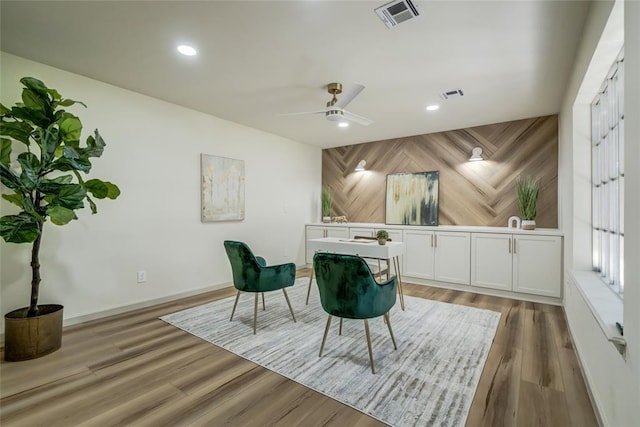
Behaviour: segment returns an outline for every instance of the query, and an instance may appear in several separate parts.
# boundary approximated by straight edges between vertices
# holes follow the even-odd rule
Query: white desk
[[[402,310],[404,310],[404,302],[400,269],[399,262],[399,256],[403,255],[404,251],[404,242],[389,241],[384,245],[379,245],[377,240],[355,239],[347,239],[343,238],[327,237],[307,240],[307,250],[353,255],[362,257],[386,260],[388,268],[390,270],[390,261],[392,262],[398,279],[398,292]],[[312,266],[306,303],[308,302],[314,270]]]

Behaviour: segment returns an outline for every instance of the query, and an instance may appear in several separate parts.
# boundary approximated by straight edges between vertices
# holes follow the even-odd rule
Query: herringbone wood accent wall
[[[364,222],[385,223],[386,174],[397,173],[439,171],[439,225],[506,226],[509,216],[519,215],[515,193],[515,181],[518,176],[533,175],[540,183],[536,224],[542,228],[557,228],[558,130],[558,115],[549,116],[374,142],[322,150],[322,183],[334,191],[333,216],[345,215],[350,222]],[[482,147],[484,162],[468,162],[472,149],[477,146]],[[354,172],[355,165],[363,158],[367,163],[365,172]]]

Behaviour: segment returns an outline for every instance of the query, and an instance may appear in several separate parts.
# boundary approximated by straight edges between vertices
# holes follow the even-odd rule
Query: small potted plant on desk
[[[521,227],[525,230],[534,230],[536,226],[535,220],[537,204],[537,199],[539,187],[537,181],[531,176],[527,176],[523,177],[518,177],[516,181],[516,188],[517,202],[522,220]]]
[[[378,240],[379,245],[385,245],[388,239],[389,239],[389,235],[387,231],[383,230],[379,230],[376,234],[376,237]]]

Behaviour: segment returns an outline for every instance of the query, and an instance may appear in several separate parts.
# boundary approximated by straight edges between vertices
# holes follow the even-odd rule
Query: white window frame
[[[591,174],[592,190],[592,261],[593,269],[609,287],[622,298],[624,294],[624,55],[622,51],[613,65],[591,107],[591,146],[592,168]]]

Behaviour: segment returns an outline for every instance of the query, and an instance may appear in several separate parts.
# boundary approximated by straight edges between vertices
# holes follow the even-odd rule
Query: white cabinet
[[[553,297],[561,297],[562,242],[559,236],[541,236],[519,235],[514,237],[513,291]]]
[[[512,236],[508,234],[472,233],[471,238],[471,285],[481,287],[506,290],[511,291],[513,276]]]
[[[435,280],[468,285],[470,282],[470,234],[459,232],[436,232],[434,236],[435,256],[434,260]]]
[[[481,287],[554,297],[560,297],[561,289],[562,241],[560,236],[552,236],[512,234],[472,233],[471,242],[471,285]]]
[[[349,227],[321,226],[306,226],[306,230],[305,249],[306,247],[306,240],[318,238],[330,237],[345,238],[349,238]],[[313,263],[313,258],[314,252],[312,251],[306,250],[306,262],[309,264]]]
[[[404,230],[405,249],[404,266],[404,276],[435,280],[446,282],[462,284],[469,284],[470,278],[469,272],[470,242],[470,234],[465,232],[438,232],[418,230]]]
[[[403,272],[405,277],[411,277],[434,280],[434,254],[433,237],[434,233],[430,231],[414,230],[404,230],[404,236],[405,250]]]

